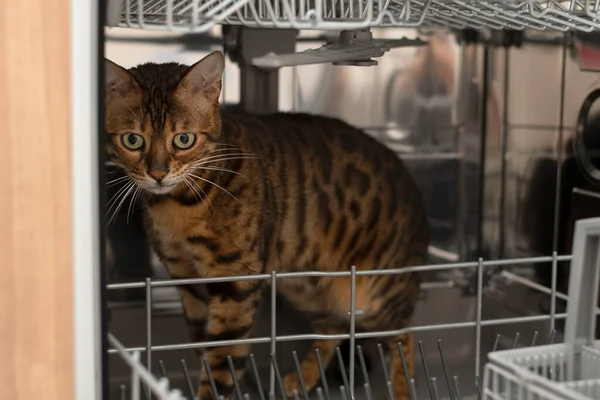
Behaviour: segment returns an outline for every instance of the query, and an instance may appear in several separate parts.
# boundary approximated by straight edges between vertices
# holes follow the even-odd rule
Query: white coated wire
[[[205,32],[217,24],[223,23],[254,27],[332,30],[362,29],[367,27],[390,26],[400,27],[439,26],[456,28],[493,29],[526,29],[568,31],[575,30],[588,32],[600,28],[599,2],[595,0],[504,0],[498,1],[462,0],[145,0],[122,0],[120,26],[160,30]]]

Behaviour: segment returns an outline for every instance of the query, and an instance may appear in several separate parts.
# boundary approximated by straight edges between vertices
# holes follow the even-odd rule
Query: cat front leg
[[[206,328],[206,341],[223,341],[241,339],[249,337],[253,326],[257,310],[260,304],[263,281],[239,281],[234,282],[210,283],[206,285],[210,297],[208,322]],[[209,365],[219,394],[227,399],[231,399],[234,389],[234,383],[227,356],[231,356],[235,371],[236,377],[239,381],[243,374],[250,349],[250,345],[240,344],[215,347],[210,347],[205,350],[205,356]],[[214,396],[207,371],[203,367],[198,397],[201,400],[213,400]]]

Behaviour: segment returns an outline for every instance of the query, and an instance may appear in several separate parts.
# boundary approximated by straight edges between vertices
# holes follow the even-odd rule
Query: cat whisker
[[[130,187],[134,185],[134,181],[130,181],[116,192],[107,203],[107,216],[108,216],[111,210],[118,201],[121,195],[125,193]]]
[[[226,172],[232,173],[238,175],[242,177],[246,178],[248,177],[244,175],[235,171],[229,169],[216,167],[208,167],[196,166],[198,167],[194,167],[194,169],[201,170],[212,170]]]
[[[127,216],[127,220],[126,221],[128,225],[129,223],[129,219],[130,215],[133,211],[135,207],[135,203],[138,195],[141,191],[141,189],[137,184],[134,192],[131,198],[130,203],[128,210]]]
[[[209,205],[212,210],[213,213],[215,211],[214,208],[210,199],[206,193],[202,188],[202,187],[198,185],[195,181],[186,177],[186,180],[189,180],[191,189],[192,188],[193,190],[195,185],[200,191],[201,191],[204,196],[203,200],[202,198],[202,202],[205,206],[207,210],[207,211],[211,212],[211,209],[210,211],[208,207]],[[208,202],[208,206],[206,205],[206,201],[204,201],[204,199]]]
[[[240,159],[256,159],[260,157],[256,156],[239,156],[233,157],[229,155],[223,155],[219,156],[216,156],[198,160],[198,161],[193,163],[193,165],[198,166],[220,162],[233,160]]]
[[[130,179],[128,176],[124,176],[122,177],[121,177],[108,181],[106,184],[107,187],[113,186],[125,180]]]
[[[241,146],[236,145],[228,143],[214,142],[210,142],[218,146],[229,146],[229,147],[241,149]]]
[[[223,152],[230,151],[234,152],[238,152],[242,150],[241,148],[217,148],[208,152],[207,154],[210,154]],[[223,155],[225,155],[224,153]]]
[[[221,186],[211,181],[196,175],[190,173],[189,175],[197,179],[199,179],[209,184],[211,184],[220,189],[231,196],[232,198],[241,204],[242,204],[240,200],[238,199],[232,194],[227,190]]]
[[[124,203],[127,197],[131,194],[133,190],[137,188],[137,185],[132,180],[132,185],[129,186],[129,188],[121,198],[120,202],[119,203],[108,222],[108,225],[113,224],[111,223],[115,220],[118,213],[120,209]]]
[[[204,162],[211,160],[219,160],[220,162],[220,158],[229,157],[251,157],[255,158],[259,157],[255,155],[250,153],[230,153],[226,154],[223,154],[206,157],[200,159],[195,162],[195,163],[199,163]]]
[[[196,201],[201,202],[202,200],[200,196],[199,198],[199,193],[192,187],[188,181],[188,180],[187,176],[183,181],[185,184],[190,190],[193,193],[196,200]]]

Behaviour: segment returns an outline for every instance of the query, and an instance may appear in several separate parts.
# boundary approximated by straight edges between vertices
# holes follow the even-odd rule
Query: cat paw
[[[294,390],[297,390],[301,399],[302,397],[302,392],[300,380],[297,373],[289,373],[283,380],[283,385],[286,392],[287,397],[293,399],[294,397]],[[304,374],[303,376],[305,383],[307,392],[310,392],[315,387],[319,380],[318,370],[313,374]]]

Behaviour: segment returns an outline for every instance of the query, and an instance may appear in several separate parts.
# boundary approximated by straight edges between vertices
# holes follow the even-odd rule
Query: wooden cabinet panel
[[[65,400],[73,398],[72,232],[70,158],[70,0],[33,0],[19,1],[1,0],[0,5],[0,369],[0,399],[24,399]]]

